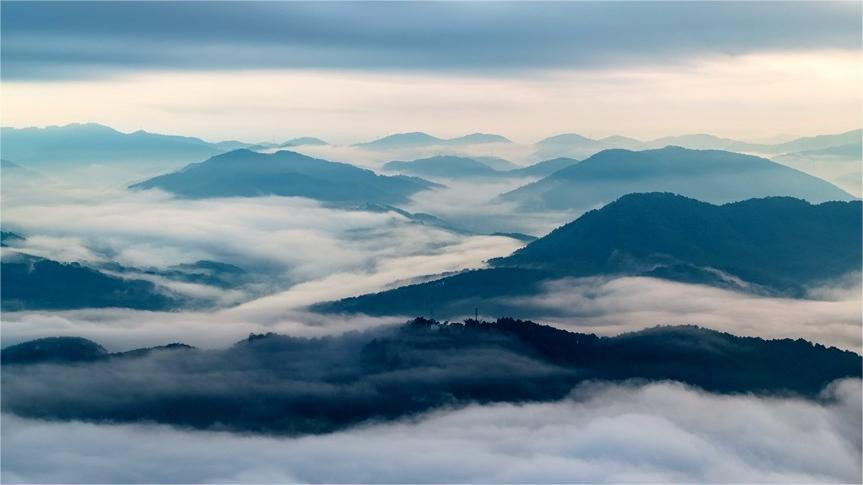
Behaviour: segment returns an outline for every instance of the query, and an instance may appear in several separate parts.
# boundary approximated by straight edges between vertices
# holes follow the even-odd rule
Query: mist
[[[860,481],[861,381],[843,379],[826,388],[818,401],[791,398],[713,395],[671,382],[642,385],[584,385],[559,402],[521,405],[499,404],[437,411],[413,419],[387,424],[374,424],[332,434],[294,438],[273,438],[216,432],[192,432],[156,425],[116,425],[30,420],[3,414],[3,482],[73,483],[316,482],[345,483],[557,483],[568,482],[611,483],[707,482],[724,483],[811,483]],[[57,436],[74,436],[75,440],[62,440]]]

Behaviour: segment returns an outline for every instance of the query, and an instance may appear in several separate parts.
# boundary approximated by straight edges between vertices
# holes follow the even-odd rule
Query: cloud
[[[854,275],[839,281],[841,290],[834,286],[812,289],[810,298],[799,299],[761,296],[717,288],[643,277],[565,279],[551,282],[540,296],[508,300],[507,304],[561,328],[610,334],[635,330],[660,324],[696,324],[741,335],[760,336],[766,338],[801,338],[859,352],[861,348],[861,315],[863,311],[859,275]]]
[[[442,483],[491,482],[498,483],[709,482],[750,483],[859,482],[861,478],[860,452],[861,381],[847,380],[834,383],[817,402],[787,398],[713,395],[670,382],[644,385],[590,385],[577,388],[569,398],[554,403],[518,405],[500,404],[439,411],[406,421],[362,427],[332,434],[285,439],[212,432],[187,432],[163,426],[141,425],[105,425],[29,420],[3,414],[3,483],[100,483],[295,482]],[[74,436],[75,440],[61,440],[57,436]]]
[[[140,192],[95,191],[85,197],[65,197],[61,192],[48,201],[11,201],[3,207],[4,226],[35,237],[22,247],[45,256],[66,260],[73,256],[86,256],[87,261],[97,259],[80,246],[101,252],[101,257],[132,266],[166,266],[203,259],[232,262],[246,269],[284,276],[293,284],[337,273],[368,272],[378,264],[404,257],[437,256],[439,264],[416,265],[418,270],[455,270],[451,261],[476,264],[481,261],[469,255],[474,247],[486,258],[506,254],[520,246],[518,242],[505,238],[467,237],[429,225],[415,224],[398,213],[332,209],[310,200],[298,198],[269,197],[195,200],[174,199],[154,191]],[[404,278],[423,274],[413,271],[398,276]]]
[[[6,79],[25,79],[100,76],[118,71],[172,69],[312,68],[374,70],[391,69],[486,72],[665,62],[685,57],[750,53],[754,51],[833,48],[857,50],[860,46],[859,4],[781,3],[755,4],[689,3],[609,4],[576,3],[536,4],[491,3],[457,5],[415,4],[286,3],[236,4],[7,4],[3,6],[3,68]]]

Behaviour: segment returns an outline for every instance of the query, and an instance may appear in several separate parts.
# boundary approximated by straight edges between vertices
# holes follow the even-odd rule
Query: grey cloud
[[[561,3],[435,3],[255,2],[241,3],[21,3],[3,3],[3,69],[5,79],[40,79],[101,76],[118,71],[149,69],[206,69],[295,68],[429,70],[483,73],[674,61],[708,55],[733,55],[762,50],[825,49],[860,49],[860,3],[740,2],[596,3],[583,2]]]
[[[70,483],[323,482],[414,483],[481,482],[512,483],[581,482],[654,483],[659,482],[780,483],[859,482],[861,478],[860,449],[861,381],[844,379],[831,385],[817,402],[787,398],[713,395],[668,382],[641,386],[597,385],[578,388],[569,399],[546,404],[472,406],[458,410],[434,412],[416,419],[382,425],[373,425],[326,435],[284,439],[211,432],[186,432],[164,426],[54,423],[3,415],[3,483]],[[62,440],[57,436],[74,436],[75,440]]]

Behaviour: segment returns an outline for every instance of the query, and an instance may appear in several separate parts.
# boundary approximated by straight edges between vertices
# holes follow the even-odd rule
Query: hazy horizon
[[[0,375],[0,480],[4,483],[861,483],[863,479],[863,55],[863,2],[543,1],[44,1],[0,1]]]
[[[574,132],[592,137],[621,135],[647,140],[673,134],[702,133],[747,140],[843,131],[862,126],[860,86],[862,82],[860,3],[640,3],[631,5],[575,2],[548,4],[539,10],[520,3],[402,4],[299,3],[205,4],[91,4],[5,3],[3,9],[3,125],[38,126],[94,121],[125,131],[143,130],[219,139],[266,141],[312,134],[342,144],[403,131],[425,131],[444,138],[476,131],[498,133],[522,144],[558,133]]]

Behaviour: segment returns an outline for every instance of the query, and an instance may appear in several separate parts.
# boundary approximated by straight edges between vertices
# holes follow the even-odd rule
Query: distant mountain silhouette
[[[863,144],[859,143],[852,143],[831,147],[793,152],[781,155],[775,159],[782,161],[788,159],[802,158],[831,159],[863,160]]]
[[[443,139],[421,132],[412,132],[408,133],[401,133],[390,135],[368,142],[355,144],[364,148],[379,149],[412,148],[440,145],[461,146],[492,143],[512,143],[508,139],[499,135],[476,133],[449,139]]]
[[[513,296],[532,296],[541,292],[541,283],[559,278],[604,275],[640,275],[758,292],[797,296],[804,295],[806,288],[860,270],[863,260],[861,245],[863,210],[860,202],[831,202],[814,205],[797,199],[782,197],[750,200],[718,206],[671,194],[653,193],[628,195],[598,210],[592,211],[518,250],[510,256],[490,260],[492,268],[472,271],[385,291],[314,305],[314,311],[384,315],[434,314],[446,318],[470,314],[476,305],[512,314],[518,309],[504,302]]]
[[[454,156],[436,156],[410,161],[394,161],[386,163],[383,167],[384,170],[422,176],[457,179],[468,177],[495,177],[499,175],[497,171],[489,166],[470,158]]]
[[[571,156],[585,158],[600,151],[613,148],[636,150],[656,149],[671,145],[692,149],[707,149],[772,154],[822,149],[846,144],[859,143],[863,134],[863,130],[858,129],[843,133],[799,138],[785,142],[772,144],[747,142],[705,134],[688,134],[664,137],[646,141],[620,136],[611,136],[599,139],[594,139],[572,133],[557,135],[541,140],[535,144],[536,155],[542,157]]]
[[[282,147],[305,146],[321,146],[328,145],[328,143],[320,138],[312,137],[298,137],[286,141],[277,146]]]
[[[575,164],[579,163],[580,160],[564,157],[557,158],[541,161],[529,166],[512,170],[508,173],[513,176],[536,177],[544,177]]]
[[[795,152],[827,149],[831,147],[853,144],[860,144],[863,137],[863,129],[859,129],[837,134],[830,134],[799,138],[783,143],[768,145],[760,151],[771,153],[780,153]]]
[[[770,340],[732,335],[692,326],[658,327],[611,337],[574,333],[530,322],[504,318],[493,322],[440,323],[420,318],[404,325],[311,340],[271,334],[254,335],[226,349],[201,351],[179,344],[108,355],[100,345],[80,338],[42,339],[8,347],[2,351],[2,411],[30,418],[119,422],[152,422],[196,428],[295,435],[330,432],[361,423],[393,420],[442,407],[462,406],[473,403],[552,401],[562,399],[584,382],[660,381],[673,380],[718,393],[788,394],[812,398],[835,379],[862,376],[860,355],[799,340]]]
[[[474,160],[483,164],[497,171],[510,171],[523,168],[523,167],[503,158],[492,156],[469,156]]]
[[[209,143],[198,138],[157,134],[141,131],[123,133],[103,125],[92,123],[80,124],[76,123],[63,126],[51,126],[43,128],[19,128],[3,127],[0,133],[4,158],[35,167],[42,165],[59,165],[75,163],[98,163],[143,162],[151,161],[184,163],[205,158],[232,149],[249,146],[240,142]]]
[[[274,195],[305,197],[325,202],[390,204],[403,202],[417,192],[438,186],[430,182],[417,178],[401,176],[384,176],[347,164],[312,158],[292,151],[281,151],[271,154],[265,154],[243,149],[216,156],[202,162],[189,165],[179,171],[155,177],[146,181],[132,185],[131,189],[146,189],[157,188],[183,197],[196,198],[221,197],[248,197]]]
[[[44,175],[29,169],[5,159],[0,159],[0,171],[2,174],[4,185],[8,182],[16,183],[32,183],[46,180],[45,179]]]
[[[250,282],[253,276],[243,269],[231,264],[215,261],[203,260],[190,263],[182,263],[161,268],[146,267],[142,268],[130,267],[114,262],[100,264],[96,269],[129,275],[128,277],[133,278],[137,275],[149,275],[158,276],[169,280],[225,288],[236,288]]]
[[[512,177],[541,178],[574,164],[578,163],[578,159],[560,158],[542,161],[526,167],[520,167],[509,161],[495,157],[470,157],[450,155],[438,155],[430,157],[408,161],[395,161],[389,162],[383,166],[384,170],[422,176],[451,179],[474,178],[501,178]]]
[[[77,263],[63,263],[20,253],[4,254],[0,274],[2,286],[0,305],[3,311],[46,309],[58,310],[69,309],[118,307],[145,310],[167,310],[176,308],[182,304],[179,298],[159,289],[151,282],[138,279],[127,279],[113,276]]]
[[[501,200],[519,203],[526,208],[538,210],[588,209],[612,201],[627,193],[660,191],[676,193],[708,202],[721,203],[760,197],[788,195],[816,202],[835,200],[852,200],[852,196],[829,182],[763,158],[716,150],[693,150],[676,147],[667,147],[662,149],[639,151],[616,149],[602,151],[581,162],[558,171],[538,181],[502,195]]]
[[[469,145],[493,143],[513,143],[505,137],[496,134],[474,133],[465,136],[443,140],[447,145]]]

